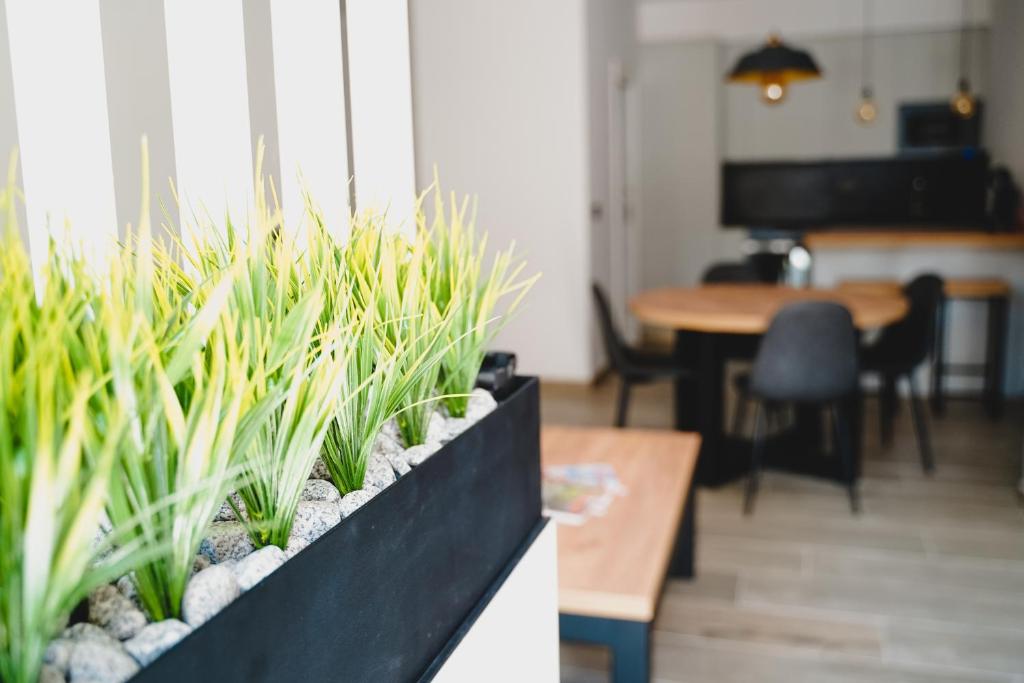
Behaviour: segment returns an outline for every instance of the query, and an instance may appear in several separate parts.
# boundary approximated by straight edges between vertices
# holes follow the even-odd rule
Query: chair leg
[[[627,418],[630,395],[631,383],[623,377],[622,379],[618,396],[618,401],[615,426],[619,428],[625,427]]]
[[[735,436],[741,435],[746,422],[746,413],[748,398],[744,393],[740,392],[737,396],[735,403],[733,423],[731,433]]]
[[[761,467],[762,450],[764,446],[765,408],[762,402],[758,402],[755,408],[753,439],[751,455],[751,464],[744,499],[744,514],[749,515],[753,512],[754,500],[758,490]]]
[[[852,442],[852,434],[849,427],[848,416],[845,409],[841,406],[833,404],[830,409],[835,445],[838,452],[842,469],[842,475],[847,487],[852,513],[857,514],[860,510],[860,503],[857,488],[857,469],[854,460],[854,450]]]
[[[893,422],[898,401],[896,386],[896,377],[884,373],[881,378],[882,384],[880,390],[879,401],[880,438],[883,446],[891,445],[893,438]]]
[[[931,474],[936,470],[930,441],[930,437],[924,415],[924,402],[916,388],[913,375],[909,373],[906,377],[909,387],[912,416],[923,469],[926,474]]]

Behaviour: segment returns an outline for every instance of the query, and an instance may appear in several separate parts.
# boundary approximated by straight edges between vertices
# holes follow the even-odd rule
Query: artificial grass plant
[[[366,213],[354,217],[348,242],[342,246],[322,225],[310,235],[310,276],[323,283],[326,291],[334,292],[323,312],[322,323],[336,326],[345,337],[338,351],[343,360],[342,393],[346,396],[328,430],[321,455],[332,480],[343,494],[362,488],[373,443],[386,421],[410,406],[409,399],[440,361],[441,353],[433,339],[440,336],[440,328],[417,328],[415,337],[401,330],[402,321],[408,322],[397,287],[399,264],[405,262],[407,247],[401,239],[388,233],[382,216]],[[423,297],[410,294],[407,305],[422,305]]]
[[[453,193],[446,205],[442,191],[435,181],[432,219],[429,226],[420,202],[417,217],[419,236],[427,245],[425,269],[429,278],[431,297],[439,310],[450,310],[449,344],[441,362],[438,390],[451,417],[465,417],[469,396],[474,386],[488,346],[539,277],[539,274],[526,278],[521,277],[526,264],[515,256],[514,245],[495,254],[488,271],[484,267],[487,244],[486,234],[478,236],[475,229],[475,210],[466,197],[460,203]],[[499,304],[507,297],[512,297],[502,312],[498,311]]]
[[[97,386],[92,375],[72,373],[69,349],[88,310],[78,288],[65,286],[68,273],[51,257],[36,297],[30,261],[15,224],[13,182],[0,192],[0,217],[4,236],[0,253],[0,403],[0,661],[0,678],[8,683],[36,683],[49,638],[63,627],[71,610],[92,588],[127,571],[138,558],[136,546],[122,538],[117,525],[103,538],[97,538],[115,462],[115,447],[125,424],[124,413],[112,415],[105,436],[94,445],[92,460],[85,456],[89,433],[88,403]],[[83,268],[75,268],[78,279],[88,276]],[[9,177],[13,178],[14,156]]]
[[[167,268],[157,268],[148,220],[148,180],[144,155],[144,199],[139,227],[112,261],[110,270],[92,303],[93,322],[82,327],[79,371],[105,378],[103,389],[92,399],[90,415],[96,430],[103,433],[113,416],[123,411],[129,420],[124,437],[120,439],[107,514],[115,525],[126,525],[132,538],[153,555],[132,572],[141,604],[155,621],[180,615],[182,598],[202,539],[237,476],[232,460],[236,445],[250,440],[267,411],[266,403],[255,401],[246,370],[251,349],[232,334],[238,314],[227,306],[237,273],[229,269],[210,281],[202,301],[181,293]]]
[[[257,548],[270,544],[286,547],[302,491],[341,398],[341,356],[331,350],[340,336],[333,325],[316,332],[324,303],[323,287],[301,270],[302,259],[293,233],[285,229],[278,206],[267,203],[264,181],[257,163],[255,212],[244,230],[228,222],[223,233],[213,225],[200,225],[194,231],[189,247],[183,247],[187,267],[172,269],[180,291],[202,292],[205,283],[226,269],[236,269],[229,295],[233,326],[229,333],[248,348],[246,372],[256,401],[272,400],[277,404],[257,428],[251,443],[238,445],[241,478],[238,489],[245,511],[235,510]]]

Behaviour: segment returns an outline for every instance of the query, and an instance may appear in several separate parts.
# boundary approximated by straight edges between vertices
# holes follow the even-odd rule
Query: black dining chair
[[[750,396],[757,401],[750,471],[744,501],[744,514],[752,513],[761,473],[765,437],[765,404],[818,405],[829,412],[833,429],[833,448],[838,453],[842,479],[846,485],[852,511],[858,512],[859,504],[856,488],[857,470],[850,411],[851,402],[858,390],[857,334],[849,311],[838,303],[813,301],[790,304],[776,314],[761,341],[750,375]]]
[[[703,274],[702,280],[703,284],[724,283],[757,283],[763,281],[758,271],[750,262],[717,262],[708,267]]]
[[[664,381],[675,380],[688,374],[687,370],[681,367],[676,359],[671,355],[655,353],[633,348],[626,344],[614,323],[608,300],[600,286],[594,282],[592,289],[597,311],[601,334],[611,368],[621,379],[618,399],[615,426],[624,427],[626,423],[631,389],[633,385]]]
[[[705,270],[702,279],[702,284],[755,283],[763,282],[758,271],[750,262],[720,262],[714,263]],[[733,412],[733,420],[731,430],[731,434],[737,434],[741,432],[746,421],[746,416],[749,399],[749,383],[750,377],[748,372],[739,372],[733,376],[732,382],[736,395]],[[775,411],[771,409],[770,414],[774,417]]]
[[[864,349],[861,358],[862,371],[880,377],[879,410],[881,440],[886,446],[892,442],[893,422],[898,404],[897,391],[899,379],[905,379],[909,388],[910,407],[923,470],[927,473],[934,473],[935,466],[925,414],[924,403],[915,383],[916,370],[925,363],[934,345],[937,316],[944,302],[944,281],[934,274],[925,274],[914,278],[902,289],[910,307],[907,315],[901,320],[883,329],[876,342]]]

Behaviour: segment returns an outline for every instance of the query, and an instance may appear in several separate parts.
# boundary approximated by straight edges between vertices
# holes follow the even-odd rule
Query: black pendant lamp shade
[[[795,81],[820,78],[822,73],[816,62],[808,52],[785,45],[777,36],[772,35],[764,46],[741,57],[727,77],[728,82],[757,84],[762,88],[762,96],[766,102],[773,103],[781,101],[784,97],[786,85]]]

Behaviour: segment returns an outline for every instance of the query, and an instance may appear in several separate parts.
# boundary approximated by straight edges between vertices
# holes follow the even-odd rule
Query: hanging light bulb
[[[961,2],[961,17],[962,21],[959,40],[959,62],[960,74],[957,91],[950,102],[951,109],[956,116],[965,119],[969,119],[973,117],[976,111],[976,99],[971,93],[967,75],[970,69],[970,48],[968,28],[967,8],[965,2]]]
[[[969,84],[966,78],[961,78],[958,84],[958,90],[951,101],[951,110],[958,116],[964,119],[969,119],[974,116],[976,109],[975,97],[971,94]]]
[[[869,125],[873,123],[877,116],[877,110],[871,89],[868,87],[863,87],[861,99],[856,111],[856,118],[861,124]]]
[[[871,68],[871,54],[868,48],[870,17],[870,5],[868,0],[864,0],[862,4],[863,15],[861,45],[861,79],[862,83],[861,98],[855,113],[857,122],[863,125],[871,125],[877,117],[877,108],[874,100],[872,88],[868,85]]]
[[[763,102],[767,104],[777,104],[781,102],[785,99],[786,91],[785,85],[782,79],[775,73],[768,73],[762,81],[761,86],[761,97]]]

